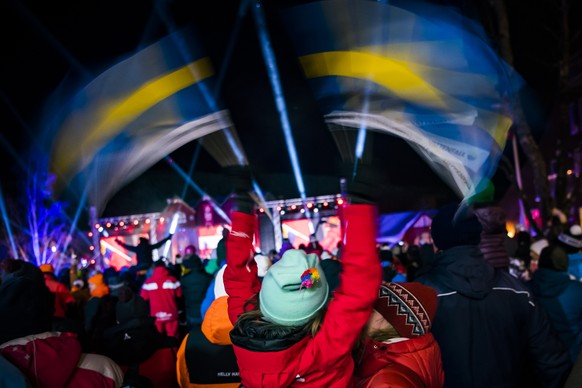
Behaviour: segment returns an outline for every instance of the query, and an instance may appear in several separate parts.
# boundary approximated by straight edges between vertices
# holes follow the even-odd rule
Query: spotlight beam
[[[1,185],[0,186],[0,211],[6,227],[6,232],[7,232],[12,252],[14,258],[17,258],[17,251],[12,232],[6,209]]]
[[[271,44],[261,3],[258,0],[253,8],[253,14],[262,51],[274,96],[276,105],[278,110],[283,131],[299,194],[305,204],[306,193],[293,137],[285,100],[283,93],[275,56]]]
[[[211,199],[210,201],[211,205],[216,212],[230,225],[231,221],[227,214],[220,208],[214,199],[213,199],[192,180],[177,164],[177,163],[172,160],[168,157],[165,157],[164,160],[184,179],[186,183],[190,185],[201,197],[207,197]]]

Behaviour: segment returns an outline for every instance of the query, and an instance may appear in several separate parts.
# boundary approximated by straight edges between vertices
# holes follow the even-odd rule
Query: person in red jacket
[[[228,303],[229,317],[234,326],[231,336],[239,368],[243,387],[286,387],[290,386],[315,387],[350,387],[354,366],[351,351],[371,313],[381,281],[381,268],[376,252],[376,206],[362,204],[352,204],[343,209],[346,219],[345,246],[339,287],[335,291],[333,299],[327,305],[328,285],[316,255],[308,255],[299,250],[289,250],[268,271],[261,284],[258,279],[256,263],[253,259],[252,241],[256,223],[251,207],[239,206],[232,216],[232,228],[227,244],[227,265],[224,276],[225,289],[229,296]]]
[[[177,299],[182,297],[182,292],[179,281],[174,277],[170,275],[163,260],[159,260],[154,263],[154,270],[152,276],[145,281],[142,287],[140,296],[150,303],[150,314],[156,318],[156,326],[161,333],[173,337],[179,338],[178,321],[178,308]]]
[[[63,318],[66,316],[68,309],[74,305],[75,301],[68,288],[57,280],[54,274],[54,267],[50,264],[44,264],[39,267],[44,275],[46,285],[51,292],[55,294],[55,306],[54,317]]]
[[[437,309],[437,295],[435,290],[419,283],[387,283],[380,287],[377,300],[366,328],[366,336],[361,351],[356,353],[357,365],[355,374],[356,388],[365,388],[385,386],[441,388],[444,382],[440,348],[430,332],[431,324]]]

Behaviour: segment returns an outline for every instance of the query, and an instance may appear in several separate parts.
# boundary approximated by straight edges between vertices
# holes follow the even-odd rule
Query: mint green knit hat
[[[285,326],[301,326],[307,323],[326,304],[328,296],[328,285],[324,273],[320,266],[318,257],[314,254],[307,254],[303,251],[293,249],[285,252],[283,256],[278,262],[271,266],[264,277],[259,295],[260,308],[265,320]]]

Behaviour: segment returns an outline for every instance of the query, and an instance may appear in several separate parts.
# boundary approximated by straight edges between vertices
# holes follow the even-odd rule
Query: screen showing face
[[[282,220],[283,237],[287,237],[295,249],[298,249],[302,244],[307,245],[310,241],[310,235],[315,233],[317,240],[324,250],[331,252],[336,248],[337,244],[341,239],[341,229],[339,216],[329,216],[321,219],[318,225],[313,225],[312,220],[307,219],[287,220]]]

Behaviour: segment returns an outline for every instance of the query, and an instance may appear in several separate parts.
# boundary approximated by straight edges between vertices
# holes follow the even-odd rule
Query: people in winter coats
[[[481,225],[470,209],[453,204],[441,208],[432,221],[432,234],[434,242],[439,251],[435,254],[432,262],[427,263],[428,269],[417,281],[438,290],[439,303],[432,327],[432,331],[441,348],[443,367],[445,375],[445,387],[459,387],[530,386],[525,380],[528,376],[545,387],[562,387],[571,367],[571,363],[565,348],[551,329],[549,322],[526,288],[515,278],[503,271],[497,271],[485,261],[479,247]]]
[[[179,338],[178,315],[178,304],[177,299],[182,297],[182,291],[180,283],[176,278],[170,275],[163,260],[158,260],[154,265],[154,270],[152,276],[147,279],[144,283],[141,290],[140,296],[144,299],[149,302],[150,310],[150,314],[156,318],[156,326],[160,333],[177,338]]]
[[[189,330],[195,325],[199,325],[202,323],[201,308],[201,304],[205,297],[208,287],[214,278],[206,272],[200,259],[197,255],[193,246],[189,249],[194,249],[191,254],[187,255],[183,261],[182,265],[183,269],[183,274],[181,278],[180,283],[184,299],[185,313]],[[187,251],[189,250],[187,246]]]
[[[377,299],[366,329],[366,338],[361,349],[356,352],[356,360],[355,387],[431,387],[435,388],[443,386],[444,380],[440,349],[430,330],[437,307],[437,295],[435,290],[418,283],[388,283],[380,287]]]
[[[568,273],[568,254],[560,245],[552,244],[541,251],[538,270],[534,274],[530,284],[533,292],[547,313],[550,321],[562,341],[569,349],[572,362],[576,361],[582,347],[582,283],[572,279]]]
[[[181,387],[195,388],[202,387],[239,388],[241,380],[236,358],[229,334],[233,327],[228,315],[228,296],[224,290],[223,279],[221,271],[215,280],[216,284],[214,298],[205,314],[202,326],[195,326],[183,340],[177,355],[177,366],[178,380]]]
[[[0,356],[18,369],[30,385],[36,387],[108,387],[115,388],[121,386],[123,379],[123,373],[117,364],[105,356],[82,353],[81,345],[73,333],[50,332],[54,306],[54,296],[45,285],[42,272],[36,266],[21,260],[5,259],[0,266],[1,281],[0,288]],[[22,376],[12,374],[12,379],[5,386],[22,386]],[[4,371],[0,380],[4,383]]]
[[[328,306],[328,285],[317,257],[298,250],[287,250],[282,258],[269,269],[261,285],[258,279],[256,263],[253,259],[252,241],[255,228],[255,216],[242,212],[233,212],[231,233],[227,242],[227,264],[224,276],[225,289],[229,296],[228,302],[229,316],[234,326],[231,335],[243,386],[252,387],[266,386],[271,387],[295,386],[310,387],[346,387],[350,385],[354,366],[351,351],[370,315],[381,279],[381,270],[376,252],[375,206],[361,204],[348,206],[344,210],[346,220],[345,241],[340,284]]]
[[[73,307],[75,303],[75,301],[68,288],[57,280],[54,274],[54,268],[52,264],[44,264],[39,267],[42,272],[43,272],[45,283],[51,292],[55,294],[55,306],[54,317],[63,318],[67,315],[67,311]]]

